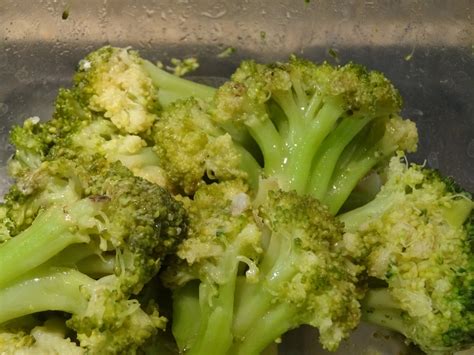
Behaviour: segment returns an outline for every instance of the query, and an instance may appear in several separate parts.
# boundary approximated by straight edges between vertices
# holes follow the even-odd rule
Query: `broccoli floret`
[[[149,315],[140,306],[137,300],[129,299],[127,295],[120,291],[121,281],[116,275],[111,275],[95,280],[80,272],[71,268],[45,267],[40,266],[4,287],[0,291],[0,301],[3,307],[0,311],[0,324],[12,319],[37,312],[54,310],[70,313],[72,317],[66,321],[66,325],[75,331],[77,339],[84,350],[94,354],[133,352],[148,339],[165,326],[166,320],[158,315],[157,310]],[[62,345],[68,345],[61,335]]]
[[[59,355],[63,354],[82,355],[86,353],[85,349],[80,347],[67,336],[68,331],[63,320],[58,317],[50,317],[42,324],[35,320],[21,318],[0,327],[0,348],[3,354],[30,355]]]
[[[473,344],[474,324],[473,300],[474,290],[474,260],[472,252],[472,219],[474,203],[469,193],[454,190],[452,182],[441,177],[437,172],[415,164],[410,165],[396,157],[391,160],[387,180],[374,200],[361,207],[343,214],[339,218],[345,225],[344,243],[347,249],[365,265],[368,276],[385,282],[387,286],[383,288],[369,284],[369,290],[363,303],[364,320],[390,328],[403,334],[427,353],[449,353]]]
[[[161,69],[140,57],[137,52],[124,48],[116,48],[108,46],[93,52],[80,62],[74,78],[74,85],[72,89],[60,89],[56,102],[53,117],[50,121],[40,123],[38,117],[27,120],[22,127],[15,127],[12,131],[10,139],[16,149],[15,155],[9,165],[11,174],[16,177],[37,167],[42,161],[54,159],[57,154],[72,154],[78,150],[104,155],[111,161],[119,160],[137,175],[162,186],[167,186],[166,175],[160,165],[159,159],[148,144],[151,127],[158,119],[161,108],[171,104],[176,99],[188,98],[192,95],[203,98],[211,98],[215,89],[180,78]],[[160,97],[165,97],[166,104],[161,102]]]
[[[187,100],[180,100],[163,111],[159,119],[154,126],[154,132],[155,150],[160,158],[161,165],[166,172],[166,179],[170,182],[167,186],[173,186],[173,190],[190,195],[205,181],[222,181],[248,177],[243,169],[245,162],[242,158],[245,150],[231,139],[233,138],[216,124],[209,115],[207,104],[201,100],[192,98]],[[255,161],[253,168],[257,172],[258,166]],[[258,181],[254,175],[254,184]]]
[[[93,353],[118,353],[135,351],[165,325],[165,319],[159,315],[155,306],[148,314],[141,307],[139,302],[132,298],[156,275],[165,256],[174,252],[186,230],[184,209],[164,189],[134,175],[120,163],[111,163],[99,156],[76,156],[74,161],[63,157],[41,163],[40,167],[17,181],[5,201],[4,225],[10,235],[0,245],[0,324],[25,315],[47,311],[60,311],[72,314],[66,325],[75,331],[81,347]]]
[[[342,239],[342,228],[322,204],[313,198],[300,196],[294,192],[271,191],[258,208],[254,208],[244,185],[237,180],[201,186],[192,199],[186,199],[185,205],[190,216],[188,238],[180,245],[176,254],[178,259],[165,272],[163,277],[167,285],[174,289],[173,331],[180,349],[191,354],[225,353],[248,354],[258,354],[284,333],[303,324],[309,324],[320,329],[320,340],[326,348],[334,350],[342,339],[357,325],[359,319],[358,292],[355,286],[358,268],[342,255],[336,246]]]
[[[133,134],[143,132],[150,128],[156,118],[156,114],[160,106],[168,104],[177,99],[193,96],[200,97],[209,97],[213,95],[214,89],[178,77],[166,72],[150,62],[142,59],[137,52],[124,48],[118,48],[107,46],[91,53],[79,63],[79,68],[74,78],[75,84],[83,94],[85,100],[92,111],[101,113],[110,120],[120,129]]]
[[[167,254],[173,252],[185,230],[185,220],[184,209],[162,188],[135,176],[119,163],[109,163],[103,158],[92,156],[72,161],[65,158],[45,162],[34,172],[17,183],[6,197],[6,227],[10,229],[10,238],[0,245],[0,285],[4,285],[24,273],[52,258],[72,244],[90,244],[90,254],[106,255],[112,253],[120,263],[115,268],[124,275],[123,287],[136,292],[157,272],[161,259]]]
[[[368,71],[361,66],[353,64],[335,67],[325,63],[319,65],[292,57],[289,62],[264,65],[249,61],[244,61],[233,75],[231,80],[218,89],[213,104],[213,118],[225,128],[230,128],[229,133],[246,131],[257,144],[259,151],[249,151],[258,162],[263,155],[262,168],[267,178],[274,177],[284,190],[295,190],[301,194],[309,194],[327,203],[332,213],[336,213],[359,180],[377,164],[383,162],[397,150],[416,150],[417,134],[415,125],[410,120],[403,120],[398,117],[401,101],[399,94],[390,82],[381,73]]]

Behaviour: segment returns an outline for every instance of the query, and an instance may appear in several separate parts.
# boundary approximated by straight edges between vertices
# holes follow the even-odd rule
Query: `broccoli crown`
[[[175,190],[191,195],[205,179],[224,181],[229,179],[242,178],[246,176],[240,166],[241,162],[240,154],[230,135],[216,125],[207,112],[207,105],[201,100],[192,98],[185,100],[179,100],[162,112],[159,119],[154,126],[154,132],[155,150],[160,158],[161,164],[168,176],[168,180],[175,186]]]
[[[36,324],[33,326],[28,326],[21,324],[16,325],[14,322],[0,327],[0,348],[4,354],[41,355],[58,355],[62,354],[81,355],[86,353],[85,349],[80,347],[70,339],[66,337],[67,330],[61,318],[51,317],[42,324]]]
[[[137,300],[124,297],[120,292],[120,281],[114,276],[107,276],[83,288],[84,298],[88,301],[86,307],[79,312],[75,312],[67,322],[68,326],[76,331],[81,346],[94,354],[107,353],[133,353],[150,338],[155,335],[158,329],[164,329],[166,325],[166,319],[158,314],[157,308],[149,315],[143,310]]]
[[[217,184],[203,185],[198,189],[192,199],[186,197],[182,200],[189,217],[188,230],[188,235],[178,247],[176,254],[183,262],[177,263],[178,267],[169,269],[164,277],[167,284],[173,287],[178,287],[191,280],[198,279],[214,284],[224,284],[231,277],[230,273],[239,262],[236,258],[241,255],[254,260],[261,251],[261,233],[254,220],[251,209],[250,199],[247,193],[247,187],[240,179]]]
[[[401,105],[400,94],[383,74],[352,63],[342,66],[333,66],[327,63],[317,64],[291,56],[287,63],[259,64],[253,61],[244,61],[233,75],[231,80],[217,90],[211,109],[213,119],[230,133],[236,141],[251,140],[252,144],[243,144],[256,161],[260,163],[265,177],[275,177],[283,190],[295,190],[301,194],[309,194],[329,204],[331,213],[336,213],[359,181],[378,164],[386,163],[386,158],[394,154],[396,150],[415,151],[418,137],[415,124],[408,120],[402,120],[398,115]]]
[[[142,60],[137,52],[124,48],[118,48],[107,46],[91,53],[81,61],[74,78],[75,87],[79,90],[83,101],[90,110],[100,113],[110,120],[122,131],[134,134],[148,130],[156,119],[156,112],[159,107],[157,93],[151,79],[141,66]]]
[[[161,186],[167,186],[167,181],[159,159],[148,144],[148,134],[139,135],[124,133],[110,121],[102,115],[89,110],[80,100],[81,91],[77,88],[73,90],[64,90],[59,93],[56,103],[56,108],[53,119],[43,124],[48,131],[55,132],[55,136],[49,137],[50,147],[45,160],[54,160],[58,156],[66,155],[72,157],[77,154],[82,153],[91,155],[100,154],[111,162],[120,161],[136,175],[144,178]]]
[[[223,86],[222,91],[218,91],[225,103],[225,99],[237,99],[238,108],[242,109],[241,102],[249,99],[258,103],[265,103],[274,96],[283,95],[286,91],[291,91],[298,103],[307,106],[310,98],[316,94],[323,100],[331,100],[340,99],[344,102],[344,106],[347,110],[358,111],[378,111],[383,109],[387,113],[399,112],[402,102],[399,93],[390,82],[382,73],[374,71],[368,71],[365,67],[352,63],[342,66],[332,66],[326,62],[318,64],[292,56],[287,63],[259,64],[253,61],[244,61],[232,76],[232,81]],[[227,96],[227,89],[231,92],[231,96]],[[223,108],[232,108],[232,106],[227,106]],[[220,116],[224,118],[229,116]]]
[[[341,219],[346,225],[345,245],[366,265],[368,275],[386,281],[390,295],[402,313],[403,326],[402,333],[427,352],[461,348],[473,343],[474,317],[472,303],[474,288],[474,265],[471,245],[472,241],[470,233],[473,203],[470,195],[465,192],[456,192],[451,181],[443,179],[437,172],[414,164],[409,165],[398,158],[391,159],[387,180],[374,200],[366,205],[342,215]]]
[[[294,192],[285,192],[281,191],[269,191],[268,197],[259,209],[259,217],[270,234],[270,239],[258,265],[261,276],[262,292],[267,293],[271,299],[270,311],[277,304],[288,309],[286,322],[291,324],[290,329],[303,324],[309,324],[319,329],[321,342],[326,349],[335,350],[339,344],[359,322],[360,313],[356,285],[359,268],[343,255],[337,246],[342,239],[342,226],[329,213],[326,207],[310,196],[301,196]],[[243,305],[237,316],[248,317],[246,306]],[[265,318],[265,315],[258,310],[258,314]]]
[[[135,293],[157,273],[161,258],[174,251],[181,238],[186,232],[185,212],[180,203],[176,202],[166,190],[141,178],[135,176],[119,162],[111,163],[99,156],[83,156],[72,161],[66,158],[61,158],[45,162],[28,177],[18,182],[7,196],[5,206],[7,210],[3,225],[10,230],[10,238],[5,244],[26,232],[34,238],[39,238],[28,228],[40,217],[41,221],[50,218],[51,228],[56,228],[50,234],[60,233],[60,226],[66,226],[78,236],[82,235],[85,239],[98,244],[103,253],[115,252],[119,260],[116,272],[123,274],[123,287]],[[57,221],[58,225],[54,225],[53,221]]]
[[[343,255],[343,250],[338,250],[337,244],[342,240],[342,227],[316,199],[293,192],[269,191],[268,196],[261,199],[258,206],[251,204],[246,188],[239,180],[201,186],[192,199],[186,198],[184,203],[189,215],[189,236],[180,245],[176,254],[178,259],[163,275],[164,282],[174,289],[175,318],[173,325],[176,338],[181,349],[190,348],[191,353],[204,353],[213,347],[223,353],[251,354],[260,352],[269,344],[288,330],[307,323],[320,329],[321,341],[326,348],[335,349],[339,343],[359,321],[358,292],[355,285],[359,268]],[[201,320],[197,329],[192,330],[184,324],[194,317]],[[190,311],[193,301],[200,311]]]

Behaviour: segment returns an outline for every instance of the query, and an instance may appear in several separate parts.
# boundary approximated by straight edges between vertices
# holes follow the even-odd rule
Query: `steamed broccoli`
[[[192,195],[200,184],[204,183],[206,179],[213,181],[223,181],[249,177],[243,169],[245,163],[244,158],[245,150],[233,140],[231,136],[213,122],[208,112],[208,104],[195,98],[181,100],[173,104],[161,114],[160,118],[153,127],[153,136],[155,143],[154,149],[158,156],[168,182],[168,187],[188,195]],[[254,165],[254,171],[258,173],[258,165]]]
[[[363,303],[364,320],[390,328],[403,334],[427,353],[451,353],[474,343],[474,267],[472,222],[474,204],[470,195],[460,189],[448,179],[443,178],[435,171],[414,164],[409,165],[398,157],[391,160],[387,180],[374,200],[361,207],[343,214],[338,218],[345,224],[346,232],[344,239],[346,247],[365,265],[369,277],[383,281],[385,285],[369,281],[369,290]]]
[[[10,139],[16,150],[14,157],[9,164],[11,176],[20,176],[26,172],[36,168],[42,161],[55,159],[56,154],[64,155],[64,151],[74,155],[78,150],[92,155],[101,154],[111,161],[120,161],[136,175],[163,186],[167,186],[167,176],[161,167],[160,159],[149,145],[150,138],[150,129],[159,116],[162,108],[171,104],[171,97],[183,99],[192,95],[205,98],[212,97],[215,89],[183,79],[168,73],[140,57],[137,52],[126,49],[107,46],[93,52],[80,62],[74,78],[74,86],[70,89],[60,89],[56,101],[52,120],[41,123],[37,117],[25,121],[22,127],[15,127],[12,131]],[[166,102],[162,102],[161,97],[165,97]]]
[[[82,348],[95,354],[104,353],[117,353],[134,351],[166,324],[166,320],[159,316],[157,310],[151,314],[147,314],[141,307],[137,300],[129,299],[127,294],[120,292],[122,280],[114,274],[95,280],[72,268],[48,267],[41,266],[25,274],[0,290],[0,301],[2,305],[0,312],[0,324],[19,317],[38,312],[47,311],[63,311],[71,314],[71,318],[66,321],[67,326],[76,332],[76,337]]]
[[[229,178],[228,173],[238,167],[245,173],[251,186],[256,187],[260,178],[275,180],[280,188],[288,191],[294,190],[301,194],[309,194],[325,203],[333,214],[337,213],[358,182],[375,167],[382,165],[398,150],[412,151],[416,149],[418,138],[415,124],[409,120],[403,120],[399,115],[401,100],[395,88],[381,73],[368,71],[361,66],[353,64],[335,67],[325,63],[319,65],[293,57],[287,63],[259,64],[252,61],[243,62],[228,82],[218,88],[212,100],[206,99],[203,103],[196,99],[180,100],[173,103],[154,124],[154,138],[157,152],[166,152],[163,163],[173,170],[179,169],[178,179],[183,180],[183,176],[193,179],[194,185],[210,176],[212,180],[224,180]],[[227,142],[213,150],[208,147],[208,142],[215,142],[218,138]],[[209,173],[206,164],[216,161],[221,164]],[[182,144],[189,134],[199,140],[195,143]],[[234,159],[224,158],[229,155],[240,156],[241,161],[238,165]],[[173,155],[182,157],[171,161],[166,158]],[[215,172],[225,174],[221,178]],[[242,174],[232,173],[240,178]],[[231,136],[234,144],[228,141]]]
[[[417,143],[417,130],[413,122],[401,119],[398,115],[401,103],[399,94],[390,82],[380,73],[367,71],[364,67],[352,63],[338,68],[325,63],[319,65],[292,57],[289,62],[264,65],[249,61],[243,62],[233,75],[231,80],[218,89],[214,102],[213,117],[225,127],[239,140],[252,138],[258,147],[258,151],[250,150],[257,162],[262,155],[261,164],[266,178],[274,178],[283,189],[314,196],[327,205],[332,213],[337,212],[358,182],[375,166],[384,161],[398,150],[415,151]]]
[[[42,163],[39,168],[16,182],[5,200],[3,225],[8,234],[3,236],[0,246],[0,302],[3,306],[0,312],[0,323],[31,313],[54,310],[72,313],[68,326],[77,331],[77,337],[83,347],[98,352],[113,349],[117,352],[137,347],[155,333],[156,329],[163,326],[163,320],[155,312],[149,315],[144,312],[137,301],[129,298],[140,291],[157,273],[163,258],[174,251],[180,239],[185,233],[185,216],[182,207],[162,188],[135,176],[119,163],[110,163],[99,156],[76,157],[74,161],[64,157]],[[100,277],[97,281],[93,277]]]
[[[68,330],[61,318],[57,317],[50,317],[44,323],[32,317],[23,317],[9,322],[0,327],[0,347],[2,354],[33,355],[59,355],[63,354],[80,355],[85,354],[85,349],[80,347],[67,336]]]
[[[26,353],[129,353],[258,354],[288,331],[306,323],[319,329],[321,344],[333,351],[362,318],[395,329],[427,352],[447,352],[465,347],[473,342],[473,198],[428,168],[400,163],[402,153],[416,151],[418,135],[415,123],[400,117],[401,96],[385,76],[352,63],[341,66],[313,63],[292,56],[287,63],[260,64],[244,60],[229,81],[217,89],[180,78],[141,58],[136,51],[107,46],[96,50],[80,61],[71,88],[59,90],[51,120],[41,122],[36,116],[13,128],[10,137],[16,151],[9,163],[9,173],[15,180],[0,209],[0,346]],[[158,330],[172,329],[174,340]],[[375,178],[383,187],[368,187]],[[166,306],[167,292],[173,300]]]
[[[342,237],[342,228],[322,204],[313,198],[301,196],[294,192],[270,191],[264,203],[256,209],[252,207],[246,186],[237,181],[201,186],[192,198],[183,200],[189,215],[189,235],[178,248],[176,261],[165,271],[164,278],[166,284],[174,289],[173,331],[180,349],[191,354],[224,354],[228,353],[245,354],[258,354],[287,331],[303,324],[309,324],[320,329],[320,340],[326,348],[334,350],[342,339],[357,325],[359,318],[358,292],[356,287],[358,267],[342,255],[336,246]]]
[[[166,72],[150,62],[141,58],[137,52],[124,48],[117,48],[106,46],[90,54],[79,63],[79,68],[74,78],[75,84],[84,95],[84,100],[88,102],[88,107],[94,112],[102,113],[105,117],[109,119],[120,129],[133,134],[143,132],[150,128],[156,118],[156,112],[160,106],[164,106],[177,99],[189,97],[211,97],[215,89],[192,82]]]

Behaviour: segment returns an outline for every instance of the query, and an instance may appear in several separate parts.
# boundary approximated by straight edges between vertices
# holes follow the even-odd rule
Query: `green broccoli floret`
[[[81,347],[93,353],[118,353],[135,351],[166,324],[165,319],[159,316],[155,306],[147,314],[133,298],[157,273],[164,257],[174,252],[186,230],[185,213],[180,203],[176,202],[166,190],[134,175],[120,163],[111,163],[102,157],[85,155],[71,160],[64,157],[41,163],[40,167],[17,181],[5,200],[3,225],[9,234],[0,245],[0,324],[25,315],[47,311],[60,311],[72,314],[66,325],[74,330]]]
[[[172,252],[185,231],[185,220],[184,209],[162,188],[135,176],[119,163],[110,163],[97,155],[73,161],[65,158],[44,162],[39,168],[16,184],[5,198],[6,215],[4,224],[10,232],[9,238],[0,245],[0,285],[4,285],[24,273],[44,263],[73,244],[87,244],[90,248],[82,246],[78,251],[78,255],[88,256],[96,254],[108,259],[107,255],[112,253],[121,264],[115,266],[124,276],[124,287],[136,292],[157,272],[160,261],[165,255]],[[74,255],[74,250],[68,252]]]
[[[176,261],[165,271],[163,278],[167,285],[173,289],[173,331],[180,349],[191,354],[227,353],[244,354],[258,354],[287,331],[303,324],[309,324],[320,329],[320,340],[326,348],[334,350],[342,339],[357,325],[359,318],[358,293],[355,286],[358,269],[350,260],[342,256],[336,245],[342,238],[342,228],[322,204],[310,197],[303,197],[293,192],[271,191],[257,209],[253,207],[245,185],[236,180],[199,187],[193,199],[185,199],[185,206],[189,214],[189,235],[178,248]]]
[[[60,311],[70,313],[71,317],[65,324],[76,332],[76,337],[85,353],[102,354],[130,353],[135,351],[159,330],[164,328],[166,320],[158,315],[157,310],[149,315],[140,306],[137,300],[131,299],[125,294],[120,291],[122,281],[116,275],[111,275],[95,280],[72,268],[46,267],[41,266],[23,275],[0,290],[0,302],[2,306],[0,313],[0,324],[29,314],[45,311]],[[65,351],[68,344],[60,335],[61,343]],[[27,343],[21,346],[28,348]]]
[[[167,186],[166,174],[161,167],[159,158],[149,144],[151,127],[158,119],[161,108],[172,103],[170,97],[174,96],[178,99],[193,96],[211,98],[215,89],[183,79],[168,73],[141,58],[137,52],[122,48],[116,48],[107,46],[93,52],[80,62],[74,78],[74,86],[70,89],[60,89],[56,100],[53,119],[40,123],[38,118],[32,118],[12,130],[10,139],[16,150],[15,155],[9,164],[9,169],[12,176],[16,177],[34,169],[44,160],[53,160],[58,155],[73,155],[78,151],[93,154],[101,154],[111,161],[120,161],[137,175],[162,186]],[[159,101],[160,96],[166,97],[166,105]],[[196,91],[203,93],[197,96]]]
[[[258,166],[256,162],[249,169],[244,158],[249,157],[251,163],[254,159],[245,154],[245,149],[231,139],[233,138],[214,122],[208,112],[208,105],[201,100],[193,98],[187,100],[179,100],[163,111],[159,120],[154,124],[153,136],[155,144],[155,150],[160,159],[160,163],[166,174],[166,179],[173,190],[190,195],[205,181],[222,181],[247,177],[245,170],[258,172]],[[250,176],[249,181],[253,179],[254,186],[258,181],[258,176]]]
[[[80,347],[67,336],[68,331],[63,320],[58,317],[53,317],[49,318],[42,324],[36,320],[25,317],[10,322],[0,327],[0,348],[3,354],[40,355],[60,355],[65,354],[78,355],[82,355],[86,353],[85,349]]]
[[[276,179],[280,187],[286,190],[295,190],[301,194],[310,194],[327,204],[332,213],[336,213],[358,182],[375,166],[384,161],[398,150],[416,150],[417,138],[416,126],[410,121],[400,119],[398,115],[401,103],[400,96],[393,86],[381,73],[368,71],[361,66],[353,64],[335,67],[325,63],[319,65],[292,57],[289,62],[264,65],[249,61],[244,61],[233,75],[231,80],[218,89],[213,105],[213,118],[225,128],[238,140],[246,133],[252,137],[259,149],[249,151],[259,162],[262,155],[262,167],[266,177]]]
[[[474,282],[474,263],[472,243],[472,220],[474,203],[469,193],[453,190],[452,181],[444,179],[435,171],[414,164],[409,165],[398,157],[391,160],[387,180],[374,200],[361,207],[343,214],[339,218],[345,225],[344,246],[366,266],[368,276],[387,283],[385,287],[369,285],[369,290],[363,303],[363,318],[370,322],[390,328],[401,333],[427,353],[450,353],[474,344],[474,314],[473,310]]]

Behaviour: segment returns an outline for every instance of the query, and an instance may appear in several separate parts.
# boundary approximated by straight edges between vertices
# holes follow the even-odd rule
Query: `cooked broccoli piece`
[[[47,261],[73,244],[86,244],[90,246],[89,255],[98,254],[105,257],[111,253],[117,257],[125,277],[123,286],[136,292],[157,272],[160,261],[165,255],[172,252],[185,231],[184,212],[179,204],[163,189],[156,185],[134,176],[119,163],[110,163],[99,157],[88,157],[72,161],[65,158],[43,163],[40,168],[17,183],[6,197],[5,205],[7,210],[4,224],[10,232],[10,238],[0,245],[0,285],[4,285],[22,274]],[[88,255],[87,248],[80,249],[84,257]]]
[[[85,349],[80,347],[67,336],[68,330],[65,325],[63,320],[58,317],[50,317],[42,324],[31,318],[21,318],[0,327],[0,348],[3,354],[30,355],[60,355],[64,354],[79,355],[86,354]]]
[[[74,161],[64,158],[43,162],[38,169],[18,180],[5,200],[4,228],[10,232],[0,245],[0,324],[24,315],[46,311],[61,311],[73,314],[67,326],[76,331],[80,346],[95,353],[116,353],[136,349],[164,325],[164,319],[159,317],[156,309],[148,314],[141,309],[138,301],[130,298],[132,294],[137,294],[157,273],[164,257],[173,252],[186,230],[184,209],[164,189],[134,175],[119,163],[111,163],[99,156],[76,156]],[[91,277],[101,277],[97,281]]]
[[[160,329],[164,328],[166,320],[159,316],[157,310],[151,314],[147,314],[140,306],[137,300],[131,299],[125,294],[120,291],[122,280],[114,274],[95,280],[82,273],[71,268],[47,267],[40,266],[17,279],[0,290],[0,302],[2,306],[0,313],[0,323],[36,312],[56,310],[70,313],[71,317],[66,323],[68,327],[76,331],[76,337],[82,348],[94,354],[131,352],[135,350]]]
[[[171,96],[180,99],[193,95],[204,98],[211,98],[215,89],[177,77],[140,58],[137,52],[126,49],[107,46],[93,52],[80,62],[74,78],[73,89],[60,89],[56,100],[53,118],[46,122],[39,122],[37,116],[28,120],[21,126],[15,127],[12,131],[10,139],[16,150],[15,156],[9,164],[9,169],[12,176],[20,176],[36,168],[42,161],[54,159],[57,154],[73,154],[79,150],[92,154],[101,154],[111,161],[119,160],[137,175],[162,186],[167,186],[166,175],[160,165],[160,160],[148,144],[150,129],[159,116],[161,108],[172,103]],[[166,97],[166,104],[162,103],[159,97]]]
[[[111,162],[120,161],[136,175],[163,186],[167,185],[166,176],[160,165],[160,159],[148,145],[145,137],[121,132],[113,123],[101,115],[91,112],[80,100],[80,89],[60,89],[55,105],[55,110],[52,119],[46,122],[30,119],[25,122],[23,126],[17,126],[11,131],[10,139],[16,149],[14,157],[9,161],[9,172],[14,177],[20,177],[37,168],[42,161],[54,160],[59,156],[67,156],[72,158],[77,154],[101,155]]]
[[[92,111],[101,113],[110,120],[120,129],[133,134],[143,132],[150,128],[156,118],[156,113],[160,106],[165,106],[176,99],[190,97],[212,97],[215,89],[183,79],[167,72],[148,61],[141,58],[137,52],[124,48],[118,48],[107,46],[91,53],[79,63],[79,67],[74,79],[76,85],[84,95],[84,100],[88,102],[88,106]]]
[[[331,212],[336,213],[358,182],[375,166],[384,161],[398,150],[415,151],[417,142],[417,128],[410,120],[402,120],[398,115],[401,103],[399,94],[390,82],[380,72],[369,72],[362,66],[351,64],[335,67],[325,63],[319,65],[292,57],[289,62],[264,65],[249,61],[244,61],[233,75],[231,80],[217,90],[212,110],[213,118],[231,133],[237,141],[251,136],[259,149],[249,151],[258,162],[263,155],[262,167],[266,178],[276,178],[280,187],[286,190],[295,190],[301,194],[310,194],[329,206]]]
[[[180,100],[163,111],[159,119],[154,126],[154,131],[155,150],[160,159],[161,165],[166,172],[166,178],[169,187],[177,191],[191,196],[199,185],[205,182],[204,180],[222,181],[248,177],[243,169],[248,165],[243,158],[246,151],[238,144],[233,141],[231,136],[215,124],[208,112],[208,105],[201,100],[193,98],[186,100]],[[258,164],[256,163],[247,170],[258,172]],[[255,186],[258,181],[258,176],[251,176]],[[249,157],[252,163],[253,158]]]
[[[322,204],[313,198],[301,196],[294,192],[270,191],[268,196],[258,208],[253,208],[246,187],[238,180],[200,186],[193,199],[185,199],[184,203],[189,215],[189,235],[178,248],[176,261],[166,270],[163,277],[167,285],[174,289],[173,333],[181,350],[193,354],[225,353],[246,354],[258,354],[284,333],[303,324],[309,324],[320,329],[320,340],[326,348],[334,350],[342,339],[357,325],[359,318],[358,292],[355,285],[358,268],[340,253],[336,245],[342,238],[342,228]]]
[[[363,318],[370,322],[390,328],[401,333],[427,353],[449,353],[474,344],[474,311],[473,307],[474,285],[473,230],[472,225],[474,204],[471,195],[458,189],[452,180],[443,178],[437,172],[415,164],[410,165],[396,157],[391,160],[386,182],[373,200],[365,205],[343,214],[339,218],[345,225],[344,243],[348,250],[365,265],[368,276],[385,282],[386,286],[369,283],[369,290],[363,303]]]

